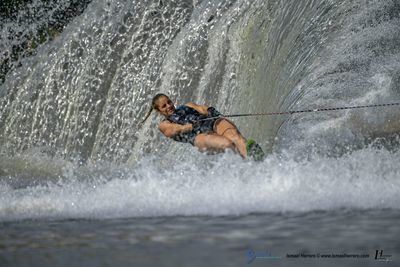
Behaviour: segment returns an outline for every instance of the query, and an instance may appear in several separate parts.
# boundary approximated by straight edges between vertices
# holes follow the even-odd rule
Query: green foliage
[[[1,0],[0,7],[0,17],[2,20],[10,17],[17,12],[17,11],[28,3],[32,1],[30,0]]]
[[[0,61],[0,84],[3,83],[8,72],[15,67],[19,65],[19,59],[30,56],[36,52],[36,50],[40,45],[52,40],[61,33],[65,25],[66,25],[75,17],[81,14],[92,0],[70,0],[68,7],[56,10],[48,20],[41,24],[32,31],[22,33],[17,29],[14,33],[14,29],[9,30],[9,35],[8,40],[12,40],[11,52],[6,54],[1,54]],[[25,20],[31,23],[35,23],[39,16],[37,18],[32,12],[26,17],[17,17],[21,10],[33,8],[28,5],[28,4],[32,3],[32,0],[0,0],[0,30],[3,21],[11,21],[15,23],[15,21]],[[40,0],[44,12],[53,8],[57,4],[57,0]]]

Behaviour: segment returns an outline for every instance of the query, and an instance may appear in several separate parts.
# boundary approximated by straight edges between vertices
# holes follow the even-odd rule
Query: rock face
[[[75,17],[80,15],[92,0],[78,0],[58,1],[52,0],[48,1],[42,0],[2,0],[0,7],[0,32],[1,30],[0,45],[1,49],[0,54],[0,83],[3,83],[8,72],[21,64],[20,60],[25,57],[30,56],[34,54],[38,46],[52,40],[61,33],[64,27]]]

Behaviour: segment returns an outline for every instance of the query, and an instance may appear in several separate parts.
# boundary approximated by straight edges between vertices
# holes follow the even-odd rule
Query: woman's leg
[[[230,149],[235,150],[235,146],[233,142],[226,138],[222,136],[215,134],[198,134],[195,139],[194,144],[201,152],[207,151],[222,152],[226,150],[226,149]]]
[[[217,134],[226,138],[233,142],[237,150],[243,158],[247,158],[246,140],[241,134],[237,128],[233,123],[226,119],[221,119],[215,122],[214,131]]]

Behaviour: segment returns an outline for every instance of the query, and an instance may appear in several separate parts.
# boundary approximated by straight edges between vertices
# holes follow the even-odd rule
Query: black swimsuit
[[[213,132],[215,123],[219,118],[212,119],[198,122],[198,120],[204,119],[210,116],[200,114],[198,111],[188,106],[183,105],[176,108],[173,114],[166,118],[168,121],[182,125],[190,123],[196,123],[197,127],[191,131],[183,133],[180,133],[172,137],[175,141],[186,143],[194,144],[195,139],[198,134],[205,133]]]

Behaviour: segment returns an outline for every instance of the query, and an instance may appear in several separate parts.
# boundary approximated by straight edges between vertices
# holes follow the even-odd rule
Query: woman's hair
[[[154,109],[157,109],[156,102],[162,97],[167,97],[168,99],[168,96],[162,93],[159,93],[157,94],[153,97],[151,107],[147,114],[146,115],[144,119],[141,123],[143,124],[148,118],[151,114]]]

